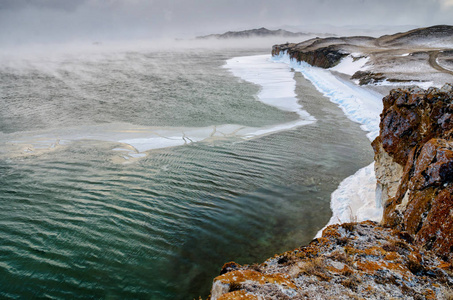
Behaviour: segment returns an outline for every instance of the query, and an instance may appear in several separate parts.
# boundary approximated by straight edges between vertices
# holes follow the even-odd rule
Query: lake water
[[[242,264],[252,264],[309,242],[330,218],[330,195],[342,180],[373,160],[372,151],[364,132],[299,74],[293,72],[299,102],[308,113],[317,119],[316,123],[249,139],[231,135],[172,147],[157,148],[146,152],[128,149],[124,141],[131,137],[138,139],[147,134],[165,135],[162,140],[171,146],[173,133],[231,124],[259,128],[297,121],[299,114],[280,110],[256,100],[261,87],[235,77],[224,65],[226,60],[234,57],[269,53],[270,49],[191,49],[169,52],[142,49],[138,51],[113,51],[2,59],[0,66],[0,297],[20,298],[185,299],[207,296],[212,281],[224,263],[232,260]]]

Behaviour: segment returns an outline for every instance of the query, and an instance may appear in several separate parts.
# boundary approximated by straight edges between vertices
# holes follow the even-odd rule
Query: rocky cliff
[[[406,231],[415,238],[415,243],[427,249],[432,250],[440,256],[451,262],[453,250],[453,119],[453,86],[445,85],[442,89],[432,88],[424,90],[418,88],[393,90],[390,94],[383,99],[384,110],[381,115],[380,136],[372,143],[375,151],[375,166],[379,187],[382,191],[382,201],[384,208],[384,216],[382,224],[386,226]],[[387,170],[391,170],[391,176],[387,176]]]
[[[305,45],[287,43],[287,44],[278,45],[274,45],[272,49],[272,55],[277,55],[280,53],[285,52],[293,59],[306,62],[311,65],[324,68],[329,68],[334,66],[339,63],[341,59],[345,56],[350,54],[340,48],[336,45],[330,44],[326,46],[321,46],[317,45],[317,42],[322,39],[318,39],[308,40],[314,43]]]
[[[384,107],[381,117],[380,134],[372,143],[375,153],[375,167],[385,215],[380,225],[371,221],[328,226],[323,232],[322,237],[314,240],[308,245],[276,256],[260,264],[247,266],[229,263],[224,266],[219,276],[214,279],[210,299],[427,299],[452,299],[453,295],[449,287],[453,284],[452,252],[453,243],[453,86],[447,84],[441,89],[431,88],[427,90],[415,88],[393,90],[383,99]]]

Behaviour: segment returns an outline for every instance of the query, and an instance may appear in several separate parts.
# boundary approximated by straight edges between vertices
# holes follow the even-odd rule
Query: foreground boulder
[[[276,256],[259,265],[243,266],[231,263],[225,265],[220,275],[214,279],[210,300],[225,299],[389,299],[393,298],[404,299],[447,299],[450,294],[448,285],[453,283],[453,270],[452,265],[436,256],[433,252],[425,250],[416,244],[408,233],[383,227],[370,221],[359,223],[349,223],[329,226],[324,230],[322,238],[316,239],[307,246]]]

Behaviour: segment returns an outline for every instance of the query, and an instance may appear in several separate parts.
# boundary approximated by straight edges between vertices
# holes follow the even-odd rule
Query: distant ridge
[[[262,28],[248,30],[240,31],[229,31],[222,34],[213,34],[202,36],[195,37],[198,39],[220,39],[243,38],[267,37],[300,37],[310,35],[313,33],[306,33],[298,32],[296,33],[281,29],[275,30],[270,30],[266,28],[262,27]]]
[[[382,46],[400,46],[406,44],[417,45],[421,45],[428,44],[433,41],[434,41],[438,44],[442,42],[453,45],[453,26],[445,25],[437,25],[429,27],[419,28],[405,32],[382,36],[377,39],[377,43]]]

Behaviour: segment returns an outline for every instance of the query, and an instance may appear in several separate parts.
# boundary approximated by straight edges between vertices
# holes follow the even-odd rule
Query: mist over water
[[[132,52],[82,53],[82,55],[68,55],[60,54],[53,57],[35,57],[28,59],[18,58],[4,62],[0,67],[0,86],[5,102],[1,113],[0,130],[6,133],[39,129],[120,122],[148,126],[173,126],[200,127],[215,124],[240,124],[250,126],[259,126],[276,123],[296,118],[253,100],[259,87],[249,84],[243,84],[221,67],[232,51],[182,50],[174,52],[155,51],[149,52]],[[250,119],[250,113],[256,117]]]
[[[103,128],[103,134],[124,129],[125,136],[148,126],[160,126],[167,129],[230,124],[261,127],[293,121],[300,117],[296,113],[282,111],[257,101],[259,86],[240,80],[222,66],[228,58],[269,52],[268,48],[187,48],[183,50],[159,51],[145,47],[135,50],[123,45],[121,49],[94,50],[50,51],[48,55],[19,53],[6,55],[15,59],[0,60],[1,117],[0,123],[0,232],[3,241],[0,245],[0,296],[15,298],[119,298],[190,299],[208,294],[211,282],[224,262],[253,263],[309,242],[330,217],[330,195],[340,181],[372,160],[370,145],[360,128],[346,119],[341,110],[324,98],[304,79],[296,75],[296,92],[304,108],[319,121],[313,124],[248,140],[232,137],[149,151],[148,156],[127,164],[113,149],[123,146],[113,141],[101,141],[91,138],[93,128]],[[46,152],[28,151],[26,147],[11,150],[13,144],[30,136],[37,140],[66,131],[85,137]]]

